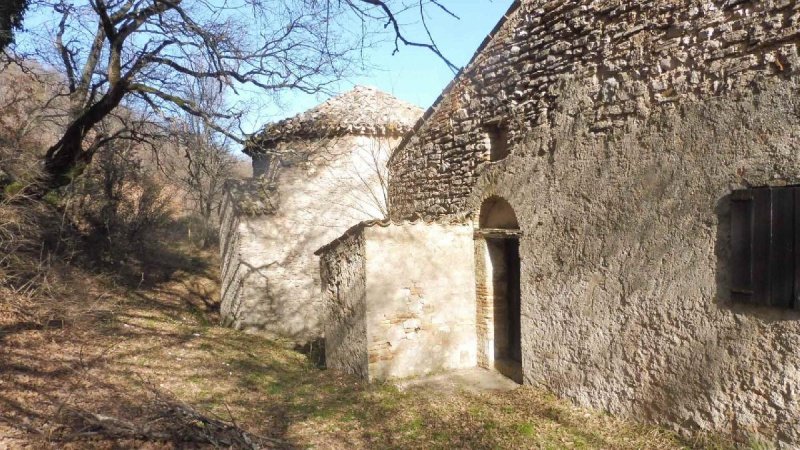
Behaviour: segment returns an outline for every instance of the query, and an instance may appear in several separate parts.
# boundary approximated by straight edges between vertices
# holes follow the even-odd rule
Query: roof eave
[[[400,143],[395,149],[390,156],[386,164],[391,164],[396,154],[403,150],[408,143],[435,111],[444,98],[448,95],[477,58],[485,49],[493,39],[499,30],[505,25],[509,18],[521,5],[524,0],[514,0],[504,15],[482,42],[472,56],[467,64],[462,67],[433,103],[418,120],[408,133],[404,137]]]

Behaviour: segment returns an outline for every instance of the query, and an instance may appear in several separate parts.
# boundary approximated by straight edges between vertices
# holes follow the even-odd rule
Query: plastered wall
[[[326,289],[326,357],[329,367],[340,368],[371,380],[415,376],[434,372],[476,366],[477,357],[473,230],[469,225],[447,225],[416,223],[391,224],[385,223],[359,227],[322,251],[324,285]],[[361,278],[360,265],[363,261],[364,310],[356,306],[362,301],[346,294],[353,291],[351,280]],[[367,371],[362,373],[361,364],[351,364],[354,360],[367,362]],[[363,359],[353,357],[361,348]],[[365,342],[360,338],[365,329]]]
[[[386,207],[384,166],[391,146],[397,144],[397,139],[362,136],[346,136],[328,140],[283,142],[277,151],[286,156],[280,161],[273,162],[272,182],[275,190],[266,194],[276,206],[270,212],[251,214],[237,210],[231,202],[238,201],[240,207],[247,202],[235,198],[229,201],[223,214],[227,221],[222,230],[223,250],[224,273],[230,274],[223,286],[221,311],[224,321],[238,328],[260,330],[299,340],[316,339],[322,335],[319,263],[314,251],[339,236],[353,224],[363,220],[384,218]]]
[[[579,404],[638,419],[662,423],[680,430],[709,429],[743,437],[758,434],[775,443],[800,446],[800,312],[731,304],[728,260],[730,252],[729,196],[732,189],[752,185],[800,183],[800,106],[797,52],[800,5],[790,1],[598,1],[552,2],[525,1],[468,70],[472,77],[457,82],[430,117],[392,158],[392,217],[426,216],[431,218],[477,216],[482,199],[498,194],[513,206],[524,234],[520,242],[522,265],[522,358],[525,383],[542,386]],[[489,164],[482,125],[488,120],[502,120],[509,129],[511,156]]]
[[[367,295],[367,318],[370,378],[406,377],[444,370],[476,366],[477,356],[473,229],[467,225],[442,225],[417,222],[365,228]]]
[[[768,82],[757,96],[715,100],[654,116],[650,124],[661,124],[655,130],[647,126],[633,128],[613,142],[594,136],[577,124],[581,116],[566,118],[555,130],[554,161],[542,161],[535,156],[542,142],[534,136],[503,163],[483,170],[468,203],[477,208],[482,197],[502,195],[515,209],[525,234],[521,240],[523,369],[527,383],[541,385],[585,405],[685,428],[714,429],[741,435],[759,433],[792,443],[798,442],[800,367],[800,312],[731,304],[728,260],[730,253],[729,195],[732,188],[744,185],[743,176],[753,183],[800,182],[800,167],[797,161],[798,136],[796,86]]]

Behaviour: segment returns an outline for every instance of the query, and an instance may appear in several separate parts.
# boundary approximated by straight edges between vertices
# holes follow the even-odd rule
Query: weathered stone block
[[[477,364],[475,294],[472,227],[467,225],[444,225],[419,223],[400,223],[362,224],[352,229],[344,236],[320,250],[325,298],[326,359],[329,366],[359,375],[370,380],[414,376],[442,370],[472,367]]]

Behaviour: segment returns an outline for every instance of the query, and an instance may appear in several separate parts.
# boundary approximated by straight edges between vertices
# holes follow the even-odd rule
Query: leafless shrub
[[[45,228],[43,216],[48,208],[20,192],[0,199],[0,324],[16,321],[30,323],[40,323],[46,313],[37,300],[43,297],[52,297],[51,270],[53,254]]]
[[[96,162],[86,174],[70,186],[66,198],[69,217],[76,224],[87,239],[97,246],[101,256],[123,260],[132,253],[140,253],[150,249],[149,243],[158,241],[164,227],[171,223],[173,215],[171,196],[166,187],[145,170],[140,151],[134,142],[118,142],[98,152]]]
[[[453,13],[438,1],[405,0],[243,1],[226,2],[223,8],[216,2],[171,0],[69,2],[58,0],[40,0],[32,4],[31,13],[48,19],[27,31],[25,43],[6,52],[11,61],[21,66],[32,60],[61,71],[59,94],[68,98],[67,120],[56,142],[49,147],[43,160],[47,182],[51,188],[64,186],[91,162],[100,143],[108,139],[127,138],[131,134],[104,135],[97,130],[97,125],[119,108],[146,110],[169,116],[185,113],[204,121],[207,125],[241,143],[245,140],[242,132],[218,125],[218,119],[242,119],[242,110],[234,104],[222,111],[208,111],[177,90],[186,76],[215,84],[219,90],[255,88],[272,98],[291,91],[314,93],[322,91],[358,66],[360,52],[372,43],[382,27],[389,32],[382,36],[394,38],[396,53],[401,45],[424,48],[436,54],[453,70],[457,69],[441,52],[433,40],[426,21],[426,9],[456,17]],[[418,15],[426,31],[414,38],[405,23],[407,13]]]
[[[205,248],[214,243],[218,232],[218,217],[223,195],[224,180],[233,177],[238,160],[229,149],[232,143],[229,137],[208,126],[207,123],[193,115],[188,113],[173,121],[170,131],[170,146],[160,146],[158,157],[159,167],[169,175],[170,182],[182,191],[185,201],[184,211],[186,215],[183,222],[186,227],[186,237],[201,248]],[[186,76],[183,95],[207,111],[220,115],[225,106],[225,91],[221,91],[212,83],[207,80],[199,80]],[[220,119],[217,124],[231,129],[235,127],[235,122]]]

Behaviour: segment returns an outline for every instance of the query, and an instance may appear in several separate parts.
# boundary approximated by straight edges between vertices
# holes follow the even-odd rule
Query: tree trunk
[[[91,162],[95,149],[86,150],[83,145],[86,137],[93,127],[102,120],[119,105],[126,91],[123,81],[119,82],[106,93],[98,102],[83,110],[71,122],[58,142],[48,149],[44,159],[44,168],[45,172],[41,194],[43,195],[47,190],[59,188],[68,184]]]
[[[45,184],[48,189],[54,189],[69,184],[74,176],[83,169],[74,170],[83,164],[87,164],[91,158],[84,152],[83,145],[83,140],[86,133],[85,129],[76,122],[74,122],[67,129],[65,133],[57,143],[48,149],[44,160],[45,180]]]

